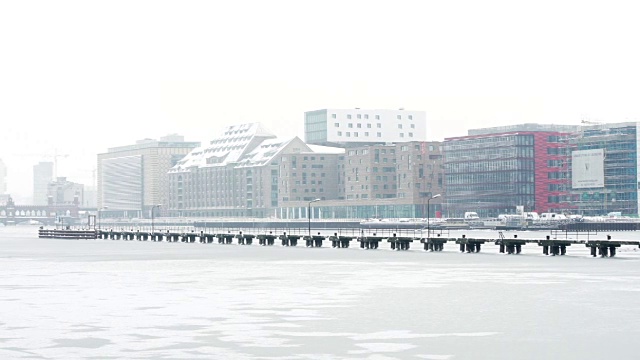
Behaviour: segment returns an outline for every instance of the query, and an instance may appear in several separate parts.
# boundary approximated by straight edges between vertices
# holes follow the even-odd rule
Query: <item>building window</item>
[[[401,133],[399,134],[402,139],[404,137],[404,133]]]
[[[358,132],[354,132],[354,137],[358,137]]]
[[[377,132],[377,137],[381,137],[381,132]]]
[[[350,137],[350,132],[346,132],[346,137]]]
[[[336,114],[332,114],[332,118],[335,119],[337,117]]]
[[[359,124],[358,122],[357,127],[357,128],[361,128],[362,127],[360,122]]]
[[[348,123],[348,128],[353,128],[353,124],[352,123]]]
[[[338,136],[342,136],[342,132],[340,131],[338,131],[337,134]]]
[[[397,115],[397,119],[400,120],[401,120],[401,115]]]
[[[364,117],[364,119],[368,119],[369,118],[368,114],[365,114]]]
[[[361,119],[361,114],[357,114],[357,118],[360,119]]]
[[[412,115],[408,115],[408,119],[410,120],[414,120],[413,119]]]
[[[398,128],[401,129],[402,129],[402,124],[398,124]]]
[[[371,124],[369,123],[367,123],[367,128],[371,128]]]
[[[381,123],[377,123],[377,128],[381,128]]]
[[[367,137],[369,136],[369,132],[364,132],[364,136]]]
[[[409,137],[413,137],[413,133],[411,132],[409,132],[408,135]]]
[[[337,127],[335,128],[339,127],[339,123],[335,122],[337,123],[334,123],[334,127]]]
[[[380,119],[380,116],[379,115],[375,115],[375,119],[378,120]]]
[[[351,115],[349,113],[347,116],[347,119],[351,119]]]
[[[411,124],[410,126],[413,130],[415,128],[415,124]]]

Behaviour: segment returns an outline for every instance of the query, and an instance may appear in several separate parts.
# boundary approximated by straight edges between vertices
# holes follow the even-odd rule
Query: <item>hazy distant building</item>
[[[56,206],[67,205],[80,205],[83,203],[84,193],[84,185],[66,180],[66,177],[59,177],[48,184],[48,205]]]
[[[91,186],[86,185],[84,188],[84,195],[81,203],[80,204],[81,207],[86,208],[97,208],[97,189],[95,185],[91,185]]]
[[[148,217],[153,205],[161,205],[160,211],[164,212],[169,202],[169,190],[168,171],[193,149],[199,146],[200,142],[186,142],[182,136],[176,135],[170,135],[160,138],[160,140],[148,139],[141,140],[132,145],[109,148],[106,153],[98,154],[98,188],[97,201],[98,208],[112,216],[135,217]]]
[[[427,137],[426,130],[426,115],[424,111],[401,110],[391,110],[385,109],[375,110],[354,108],[356,109],[325,109],[305,112],[305,120],[304,124],[305,134],[305,142],[311,144],[346,147],[373,144],[418,141],[426,141]]]
[[[53,162],[41,162],[33,166],[33,205],[48,205],[48,189],[49,183],[53,180],[54,164]]]
[[[7,179],[6,181],[7,175],[7,168],[1,158],[0,161],[0,195],[8,193],[7,192]]]

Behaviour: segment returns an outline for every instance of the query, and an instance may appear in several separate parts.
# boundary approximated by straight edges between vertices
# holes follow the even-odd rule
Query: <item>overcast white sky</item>
[[[8,167],[9,192],[18,198],[32,195],[32,165],[47,158],[39,154],[69,154],[58,161],[58,176],[66,176],[72,181],[91,183],[97,155],[109,147],[131,144],[137,140],[178,133],[190,140],[206,142],[230,124],[259,121],[282,137],[303,136],[303,111],[325,108],[400,108],[426,111],[428,136],[431,141],[466,134],[466,129],[528,122],[578,124],[581,119],[609,122],[640,120],[639,6],[632,1],[386,1],[111,1],[0,1],[0,157]]]

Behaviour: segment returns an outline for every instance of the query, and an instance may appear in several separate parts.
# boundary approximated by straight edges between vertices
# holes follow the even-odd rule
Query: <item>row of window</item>
[[[465,185],[452,186],[447,188],[447,197],[458,197],[477,196],[485,194],[494,194],[498,193],[507,194],[529,194],[533,195],[535,187],[530,183],[497,183],[493,184],[489,183],[485,183],[481,184]]]
[[[355,128],[363,128],[362,123],[355,123]],[[335,128],[339,128],[341,124],[337,122],[333,124]],[[349,128],[354,128],[354,123],[348,123],[347,126]],[[372,128],[372,124],[370,123],[366,123],[366,128]],[[397,125],[399,129],[403,129],[403,124],[399,124]],[[410,129],[415,129],[415,124],[410,124]],[[381,128],[381,123],[377,123],[376,126],[377,128]]]
[[[369,114],[357,114],[356,117],[358,119],[369,119]],[[413,120],[413,116],[411,115],[407,115],[407,119],[409,120]],[[402,115],[396,115],[397,120],[401,120],[402,119]],[[347,119],[352,119],[352,115],[350,114],[348,114],[346,115]],[[337,114],[333,113],[335,114],[331,114],[333,119],[335,119],[337,118]],[[375,119],[378,120],[380,119],[380,115],[375,115]]]
[[[444,165],[448,173],[482,172],[504,171],[515,170],[534,170],[534,164],[533,160],[510,159],[508,160],[484,161],[468,163],[449,163]]]
[[[449,162],[460,161],[492,160],[514,158],[521,158],[525,157],[530,158],[534,158],[534,149],[530,146],[521,146],[517,147],[486,148],[478,150],[472,149],[468,149],[465,151],[458,151],[447,153],[447,159]]]
[[[351,137],[352,132],[345,132],[345,136],[347,137]],[[375,136],[379,138],[383,136],[382,135],[381,132],[377,132]],[[353,137],[359,137],[359,133],[357,132],[353,132]],[[343,135],[342,131],[338,131],[336,136],[343,136]],[[364,137],[369,137],[370,133],[368,132],[364,132]],[[413,137],[414,136],[412,132],[410,132],[406,135],[409,137]],[[403,138],[406,134],[400,132],[399,137]]]
[[[461,185],[486,184],[509,183],[523,182],[533,183],[535,180],[535,174],[532,172],[509,171],[509,172],[474,173],[460,174],[447,174],[446,177],[448,186]]]
[[[357,149],[355,150],[349,150],[347,154],[349,155],[347,156],[365,155],[369,154],[369,150],[367,149],[363,149],[359,150]]]
[[[310,160],[313,161],[317,160],[315,156],[309,156],[311,157],[305,156],[303,158],[304,161]],[[282,162],[285,162],[289,159],[285,156],[282,156],[281,159]],[[293,161],[297,161],[297,157],[296,156],[292,156],[291,159]],[[325,157],[320,155],[319,160],[325,160]]]
[[[509,135],[505,136],[495,136],[482,138],[468,139],[455,139],[445,142],[445,151],[448,152],[456,150],[461,150],[466,151],[471,149],[475,149],[488,147],[528,145],[534,145],[534,137],[531,135]]]
[[[304,193],[307,193],[312,192],[310,193],[320,192],[320,193],[324,192],[324,188],[320,188],[318,189],[314,188],[310,189],[306,188],[305,190],[304,188]],[[295,193],[299,192],[297,191],[299,190],[295,188],[290,192]]]

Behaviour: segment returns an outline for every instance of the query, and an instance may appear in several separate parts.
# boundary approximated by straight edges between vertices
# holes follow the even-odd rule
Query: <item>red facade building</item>
[[[568,151],[564,138],[575,129],[571,126],[525,124],[514,126],[473,130],[469,130],[469,136],[448,138],[444,142],[445,164],[446,206],[447,217],[462,217],[466,211],[475,211],[482,217],[494,217],[500,214],[516,213],[518,208],[539,213],[564,211],[571,208],[568,201],[570,184],[568,166],[565,155]]]

